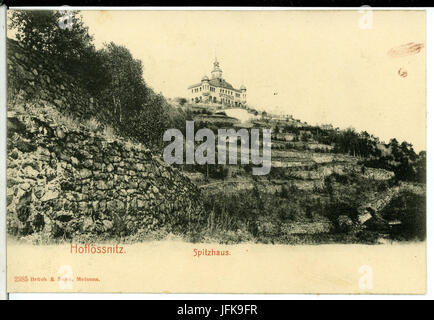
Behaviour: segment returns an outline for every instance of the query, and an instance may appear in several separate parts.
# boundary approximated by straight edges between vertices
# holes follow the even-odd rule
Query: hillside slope
[[[186,106],[179,112],[183,117],[170,122],[182,127],[190,116],[195,122],[195,129],[209,128],[215,131],[221,128],[268,128],[272,129],[272,169],[267,176],[252,176],[252,165],[180,165],[176,168],[166,165],[158,155],[162,153],[162,136],[154,132],[154,139],[144,146],[115,134],[108,124],[96,121],[96,114],[105,108],[101,101],[91,96],[86,87],[65,72],[53,61],[46,61],[36,52],[29,52],[13,41],[8,41],[8,196],[8,234],[44,241],[57,240],[95,241],[129,237],[141,241],[157,230],[192,236],[195,241],[217,240],[223,242],[255,241],[276,243],[375,242],[382,237],[403,240],[424,239],[424,222],[425,184],[416,181],[415,176],[422,176],[418,166],[424,162],[405,144],[390,143],[384,155],[376,148],[377,141],[367,134],[359,135],[355,132],[315,127],[289,117],[283,120],[275,119],[247,107],[247,111],[256,116],[246,121],[225,115],[224,106]],[[164,131],[165,119],[174,116],[164,108],[164,97],[147,100],[142,118],[135,119],[134,113],[118,128],[131,127],[140,136],[147,115],[152,116],[152,127]]]
[[[272,136],[272,171],[266,176],[252,176],[251,165],[233,165],[181,166],[185,173],[200,186],[205,196],[205,205],[209,211],[208,228],[228,241],[238,241],[253,239],[265,242],[303,243],[332,242],[374,242],[381,238],[388,238],[405,219],[386,219],[383,215],[383,210],[392,202],[410,193],[417,197],[420,204],[425,202],[425,184],[416,182],[400,181],[392,170],[366,166],[366,161],[369,157],[357,156],[333,151],[335,145],[320,143],[312,133],[317,128],[295,121],[280,120],[272,121],[254,119],[250,121],[234,122],[231,117],[224,119],[225,107],[191,106],[197,127],[207,127],[216,130],[220,128],[270,128],[274,130]],[[424,215],[420,208],[408,208],[408,217]],[[424,230],[415,230],[410,237],[423,238]],[[214,112],[218,114],[218,121],[212,121]],[[225,236],[220,230],[226,230],[231,236]],[[289,134],[282,133],[282,128],[293,133]],[[238,148],[238,160],[242,151]]]
[[[197,229],[204,217],[204,213],[200,198],[200,191],[185,176],[156,157],[145,147],[118,137],[107,137],[80,124],[63,123],[51,116],[58,111],[52,108],[32,106],[33,110],[27,109],[27,113],[8,112],[8,144],[7,229],[10,234],[18,236],[33,236],[40,239],[69,239],[77,241],[86,241],[110,239],[131,236],[138,239],[145,234],[160,229],[178,234],[186,234]],[[31,114],[38,110],[38,115]]]

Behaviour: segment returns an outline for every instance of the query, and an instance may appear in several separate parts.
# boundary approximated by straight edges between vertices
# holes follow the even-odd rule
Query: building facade
[[[195,103],[215,103],[233,107],[243,106],[246,104],[247,92],[246,88],[243,84],[239,89],[235,88],[222,77],[222,71],[217,60],[215,60],[213,69],[211,73],[211,80],[206,75],[202,78],[201,82],[188,87],[188,97],[190,102]]]

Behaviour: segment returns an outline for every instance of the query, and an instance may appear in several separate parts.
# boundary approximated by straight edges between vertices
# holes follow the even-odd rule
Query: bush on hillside
[[[85,117],[97,119],[102,125],[113,128],[116,134],[122,135],[145,144],[160,151],[163,142],[162,137],[165,130],[169,128],[178,128],[185,131],[185,121],[190,116],[185,112],[171,106],[162,95],[156,93],[143,81],[143,67],[141,61],[135,59],[126,47],[117,45],[112,42],[107,44],[100,50],[95,49],[93,41],[78,12],[72,10],[72,29],[63,29],[59,27],[59,21],[64,13],[57,11],[29,11],[22,10],[11,12],[9,28],[13,30],[20,47],[30,56],[35,55],[42,56],[56,65],[61,79],[63,74],[68,75],[62,80],[73,79],[83,91],[87,92],[96,99],[95,108],[84,113],[77,113],[72,102],[67,103],[66,110],[60,110],[78,118]],[[11,93],[20,84],[16,82],[8,82]],[[24,85],[28,81],[24,78]]]

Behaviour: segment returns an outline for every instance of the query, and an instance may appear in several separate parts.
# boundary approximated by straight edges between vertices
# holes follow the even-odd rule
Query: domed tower
[[[212,74],[212,78],[214,79],[218,79],[222,78],[222,71],[219,66],[219,61],[218,63],[217,58],[214,63],[214,68],[211,73]]]
[[[209,78],[205,75],[204,75],[201,80],[202,83],[208,83],[209,82]]]

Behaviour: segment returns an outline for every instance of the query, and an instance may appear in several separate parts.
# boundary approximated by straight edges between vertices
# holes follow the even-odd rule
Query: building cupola
[[[221,79],[222,77],[222,71],[219,66],[219,61],[218,63],[217,58],[214,63],[214,67],[211,73],[212,74],[212,78],[215,79]]]

